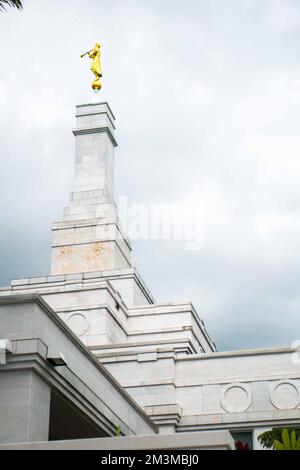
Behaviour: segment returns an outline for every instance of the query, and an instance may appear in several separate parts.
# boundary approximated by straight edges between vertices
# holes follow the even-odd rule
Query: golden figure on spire
[[[102,70],[100,58],[100,47],[101,47],[99,43],[96,43],[95,48],[81,55],[81,58],[88,54],[93,61],[90,70],[92,71],[95,76],[95,79],[92,84],[92,88],[97,91],[101,89],[102,85],[100,81],[100,77],[102,77]]]

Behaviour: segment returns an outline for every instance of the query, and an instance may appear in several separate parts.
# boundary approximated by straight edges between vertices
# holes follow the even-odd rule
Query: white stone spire
[[[54,223],[53,234],[51,274],[64,274],[99,271],[110,269],[130,268],[130,244],[120,232],[116,207],[113,194],[114,178],[114,149],[117,145],[114,135],[114,115],[107,103],[92,103],[77,106],[77,125],[73,132],[76,139],[76,153],[74,186],[70,198],[69,206],[64,209],[64,215],[62,221]]]

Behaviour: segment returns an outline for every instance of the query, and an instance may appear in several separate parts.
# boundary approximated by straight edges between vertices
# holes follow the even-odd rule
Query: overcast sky
[[[98,39],[102,44],[103,78],[103,99],[109,102],[117,118],[116,195],[126,195],[131,203],[183,204],[190,194],[196,195],[205,214],[204,245],[199,251],[188,251],[182,241],[133,241],[135,265],[159,302],[189,300],[193,302],[219,349],[288,346],[300,337],[300,74],[300,0],[172,0],[24,0],[24,9],[21,13],[11,9],[0,15],[0,264],[0,285],[5,286],[14,278],[48,274],[50,269],[51,223],[61,218],[63,207],[67,205],[72,182],[74,157],[74,107],[90,98],[89,84],[91,80],[88,61],[80,60],[79,55],[92,47]]]

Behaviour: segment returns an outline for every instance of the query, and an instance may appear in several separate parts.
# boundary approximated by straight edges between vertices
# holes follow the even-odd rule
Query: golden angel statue
[[[99,91],[102,87],[102,83],[101,85],[100,79],[102,76],[102,68],[100,58],[100,47],[101,47],[99,43],[96,43],[95,48],[81,55],[81,58],[87,55],[92,59],[92,64],[90,69],[95,76],[95,80],[93,81],[92,86],[93,89]]]

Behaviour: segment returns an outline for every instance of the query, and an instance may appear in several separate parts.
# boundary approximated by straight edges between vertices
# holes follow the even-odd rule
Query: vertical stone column
[[[110,107],[107,103],[77,105],[77,124],[73,132],[76,139],[75,174],[73,192],[71,193],[69,206],[64,209],[64,215],[62,221],[55,223],[53,227],[53,236],[51,274],[64,274],[96,271],[125,268],[130,267],[130,254],[131,248],[129,242],[120,232],[116,206],[113,195],[114,179],[114,149],[117,145],[114,135],[115,127],[114,123],[115,119]]]
[[[31,370],[17,370],[15,371],[2,371],[1,375],[0,392],[0,443],[44,441],[48,441],[50,408],[50,386]]]

